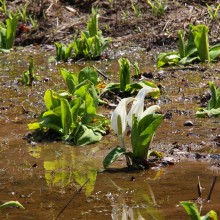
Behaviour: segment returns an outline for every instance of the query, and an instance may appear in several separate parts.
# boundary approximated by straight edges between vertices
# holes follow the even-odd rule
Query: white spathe
[[[111,118],[111,125],[113,130],[114,130],[117,135],[123,135],[126,129],[127,123],[127,107],[128,103],[134,100],[134,98],[130,97],[129,98],[125,98],[121,100],[113,112]]]
[[[154,105],[148,108],[144,111],[144,100],[147,95],[153,92],[157,92],[159,90],[158,88],[154,88],[149,86],[145,86],[140,90],[135,98],[135,101],[134,101],[130,110],[127,117],[128,124],[131,128],[132,126],[132,119],[134,114],[139,120],[145,116],[149,114],[151,114],[156,113],[154,112],[158,110],[161,108],[157,105]]]

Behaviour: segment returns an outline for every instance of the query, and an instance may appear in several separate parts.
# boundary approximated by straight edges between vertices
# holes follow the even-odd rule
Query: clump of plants
[[[219,219],[217,218],[217,214],[216,212],[212,210],[205,215],[206,216],[201,216],[199,211],[195,203],[187,201],[183,201],[179,203],[182,205],[180,206],[184,206],[183,207],[189,216],[191,220],[215,220]]]
[[[78,76],[64,69],[61,69],[61,73],[68,87],[68,91],[64,90],[56,91],[50,89],[45,92],[44,98],[46,109],[39,117],[38,122],[32,123],[28,125],[29,129],[37,131],[40,130],[44,132],[52,131],[57,133],[58,138],[59,137],[66,142],[76,145],[84,145],[89,144],[100,141],[107,128],[107,120],[102,114],[97,114],[97,110],[99,99],[95,87],[98,82],[98,76],[96,72],[93,68],[87,68],[87,67],[79,72]]]
[[[34,80],[38,80],[39,79],[34,73],[34,62],[33,57],[30,57],[29,60],[29,66],[28,70],[25,70],[22,75],[22,76],[19,80],[20,83],[27,86],[32,86],[34,81]]]
[[[56,51],[56,61],[59,61],[57,62],[62,61],[67,62],[70,57],[71,59],[73,47],[73,43],[71,43],[68,45],[63,44],[58,42],[55,43]]]
[[[122,99],[112,114],[111,119],[111,125],[113,129],[118,136],[119,140],[119,146],[115,147],[105,158],[103,162],[104,169],[106,168],[116,160],[119,156],[124,155],[126,158],[127,166],[129,167],[141,169],[146,169],[149,167],[148,160],[149,156],[154,154],[155,155],[160,156],[160,154],[150,150],[150,146],[156,130],[159,126],[163,119],[163,115],[154,113],[161,108],[157,105],[153,105],[145,109],[144,108],[144,103],[145,97],[150,95],[156,92],[160,92],[158,88],[154,88],[147,86],[140,90],[135,98],[130,97]],[[132,151],[127,151],[125,147],[124,138],[125,132],[128,124],[131,130],[131,141]],[[130,110],[127,115],[127,106],[129,102],[133,102]]]
[[[200,107],[196,113],[197,116],[200,117],[216,117],[220,116],[220,87],[218,88],[217,89],[213,82],[209,82],[209,85],[211,93],[211,98],[208,102],[207,104],[207,108],[205,109],[201,108]]]
[[[158,88],[157,87],[154,83],[144,80],[137,82],[132,82],[131,77],[132,74],[131,70],[132,66],[133,66],[135,71],[135,77],[138,77],[140,74],[140,70],[137,62],[134,63],[134,65],[132,65],[131,64],[129,60],[125,58],[120,58],[118,61],[120,67],[119,74],[119,83],[109,83],[103,90],[101,94],[101,95],[105,93],[112,92],[124,96],[129,96],[135,93],[141,89],[149,86],[154,88]],[[160,93],[159,92],[154,94],[154,97],[158,97],[156,96]]]
[[[164,15],[165,13],[166,8],[167,10],[167,4],[165,0],[146,0],[147,3],[151,8],[153,14],[159,17],[160,16]]]
[[[72,43],[67,46],[57,43],[55,44],[56,48],[56,57],[57,61],[61,61],[61,60],[66,62],[68,59],[72,57],[72,49],[74,49],[74,51],[73,58],[77,60],[82,58],[87,59],[96,59],[100,58],[103,52],[108,46],[111,40],[110,38],[104,38],[100,29],[99,31],[98,25],[98,21],[99,15],[96,9],[92,8],[92,16],[88,23],[87,24],[87,28],[86,30],[81,32],[80,37],[75,36],[73,43]]]
[[[171,52],[165,53],[160,53],[157,59],[157,67],[162,67],[170,65],[175,65],[179,64],[186,65],[190,64],[194,62],[212,62],[218,59],[220,54],[220,44],[219,44],[212,46],[209,45],[209,41],[208,36],[209,29],[206,25],[200,24],[202,25],[197,25],[195,26],[191,24],[189,27],[189,33],[188,38],[185,42],[184,36],[184,32],[182,30],[178,31],[179,40],[178,45],[178,51]]]
[[[6,52],[7,50],[11,49],[14,43],[16,31],[18,24],[19,20],[19,16],[20,15],[16,14],[6,19],[6,23],[0,22],[0,51]]]

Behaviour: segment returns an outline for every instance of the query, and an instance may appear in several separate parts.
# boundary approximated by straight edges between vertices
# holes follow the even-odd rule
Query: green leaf
[[[65,99],[61,99],[61,119],[63,131],[64,136],[65,135],[67,135],[71,134],[71,127],[73,122],[73,118],[71,112],[71,108],[69,102]]]
[[[16,33],[17,25],[18,27],[19,16],[16,14],[11,18],[6,19],[6,24],[7,28],[6,33],[6,48],[4,49],[9,49],[13,46]]]
[[[44,99],[47,110],[52,110],[59,106],[60,106],[60,100],[57,95],[53,90],[46,90],[44,97]]]
[[[49,128],[58,132],[61,134],[63,134],[63,132],[61,120],[60,115],[57,115],[56,113],[51,110],[48,111],[47,111],[40,117],[39,122],[39,123],[41,127]]]
[[[117,160],[118,157],[125,153],[125,149],[118,146],[115,148],[104,158],[103,163],[103,167],[106,168],[116,160]]]
[[[87,25],[87,29],[89,32],[89,36],[92,37],[93,37],[98,34],[98,21],[99,15],[96,9],[92,8],[92,16]]]
[[[0,204],[0,209],[11,207],[17,207],[23,209],[25,209],[23,205],[22,205],[17,201],[10,201],[5,203],[1,205]]]
[[[200,220],[200,214],[198,209],[195,203],[186,201],[183,201],[179,203],[184,207],[184,208],[189,216],[191,220]]]
[[[78,81],[80,83],[84,81],[85,80],[89,80],[96,86],[98,83],[98,75],[95,69],[90,67],[86,67],[79,72]]]
[[[205,110],[207,109],[199,109],[196,113],[197,117],[203,118],[208,117],[219,117],[220,115],[220,108],[216,108],[218,109]]]
[[[89,144],[96,143],[94,142],[99,142],[102,138],[102,137],[101,133],[97,132],[96,133],[93,129],[89,128],[85,125],[80,124],[74,136],[74,142],[76,145],[83,146]]]
[[[211,62],[212,61],[217,60],[215,59],[219,58],[220,54],[220,44],[219,44],[212,46],[211,48],[210,46],[209,52]]]
[[[178,63],[180,59],[180,56],[175,52],[170,52],[168,53],[160,53],[157,59],[157,67],[162,67],[168,65],[173,65]]]
[[[200,25],[194,26],[192,25],[191,33],[193,34],[194,38],[194,42],[198,50],[199,55],[201,62],[210,61],[209,50],[209,45],[208,34],[209,30],[207,26],[205,25]]]
[[[200,217],[200,220],[218,220],[217,215],[218,214],[214,211],[212,210],[209,212],[204,216]]]
[[[178,45],[180,57],[181,58],[185,57],[185,45],[184,41],[183,32],[184,31],[180,30],[178,32],[179,42],[178,40]]]
[[[120,66],[120,89],[121,91],[125,91],[126,87],[126,85],[130,84],[130,64],[129,60],[124,58],[120,58],[118,61]]]
[[[148,155],[148,151],[151,143],[151,141],[156,130],[159,126],[163,119],[163,115],[157,114],[149,114],[151,115],[147,115],[144,117],[139,121],[138,120],[136,117],[133,118],[134,122],[131,131],[131,141],[133,152],[133,154],[135,158],[146,159]]]
[[[75,89],[75,88],[78,84],[78,80],[75,74],[74,76],[74,73],[72,73],[69,71],[65,69],[61,68],[60,71],[60,72],[64,79],[68,87],[69,92],[72,94],[74,93]]]

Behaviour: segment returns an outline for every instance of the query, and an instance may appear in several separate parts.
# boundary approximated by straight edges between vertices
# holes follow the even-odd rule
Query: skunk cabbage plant
[[[142,165],[148,158],[150,154],[149,151],[150,145],[156,130],[159,126],[163,119],[163,115],[154,113],[159,110],[159,106],[155,105],[148,108],[144,111],[144,97],[148,95],[152,92],[155,92],[156,88],[142,88],[134,99],[130,97],[128,98],[122,99],[114,111],[112,115],[111,121],[112,127],[119,137],[120,141],[120,145],[115,148],[107,155],[103,161],[104,168],[108,167],[112,163],[122,154],[126,156],[127,163],[128,167],[131,166],[135,168],[140,168]],[[132,152],[126,151],[123,139],[127,124],[128,120],[131,127],[131,138]],[[133,101],[134,100],[133,104],[130,111],[127,116],[126,106],[129,102]]]

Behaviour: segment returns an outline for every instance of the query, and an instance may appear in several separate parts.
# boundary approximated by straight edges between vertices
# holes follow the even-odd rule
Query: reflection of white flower
[[[137,117],[139,120],[145,116],[149,114],[151,114],[155,113],[155,111],[160,109],[161,108],[157,105],[154,105],[148,108],[144,111],[144,102],[145,96],[146,96],[151,93],[159,91],[158,90],[158,88],[154,88],[149,86],[146,86],[140,90],[135,98],[135,100],[132,105],[131,109],[128,114],[127,120],[130,127],[132,127],[132,121],[133,115]]]
[[[116,108],[113,112],[111,118],[111,125],[113,129],[117,135],[123,135],[126,129],[127,123],[127,110],[126,108],[128,103],[134,100],[134,98],[130,97],[129,98],[125,98],[121,100]]]

